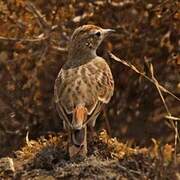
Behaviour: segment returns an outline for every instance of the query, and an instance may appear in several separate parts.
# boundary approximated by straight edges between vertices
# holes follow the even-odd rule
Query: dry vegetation
[[[34,178],[38,176],[50,179],[68,177],[73,179],[78,176],[82,178],[113,178],[117,177],[131,179],[180,179],[180,151],[178,130],[180,126],[179,120],[180,116],[180,63],[178,31],[180,27],[180,3],[175,0],[114,0],[110,1],[74,0],[52,0],[48,1],[42,0],[27,1],[23,0],[0,0],[0,7],[0,115],[0,156],[11,156],[14,162],[15,172],[11,175],[15,178]],[[115,93],[109,105],[99,119],[97,129],[106,128],[112,137],[117,137],[119,141],[109,138],[106,131],[102,131],[96,139],[89,142],[89,156],[84,160],[69,161],[65,152],[66,140],[66,135],[52,133],[61,131],[62,127],[53,104],[53,84],[59,70],[66,60],[67,54],[66,49],[70,35],[75,28],[84,24],[95,24],[103,27],[116,29],[116,33],[102,44],[98,51],[100,55],[107,59],[112,69],[115,81]],[[0,177],[10,176],[9,172],[2,171],[0,166]],[[35,140],[25,142],[25,137],[28,130],[29,138]],[[41,135],[46,136],[39,139]],[[25,146],[19,150],[21,145]],[[107,53],[109,51],[114,54]]]
[[[180,156],[178,159],[176,167],[172,162],[173,154],[173,150],[172,146],[167,144],[163,146],[159,146],[155,140],[153,146],[149,148],[140,148],[138,147],[132,148],[125,144],[119,142],[114,138],[110,138],[105,130],[103,129],[95,139],[89,142],[89,150],[88,157],[84,159],[77,158],[70,161],[67,156],[66,149],[66,135],[62,134],[50,135],[46,137],[41,137],[36,141],[32,140],[27,142],[27,145],[13,155],[14,169],[6,168],[10,166],[4,166],[6,170],[2,171],[0,174],[0,178],[29,179],[55,179],[67,179],[85,179],[83,178],[92,179],[162,179],[179,179],[178,167],[180,164]]]

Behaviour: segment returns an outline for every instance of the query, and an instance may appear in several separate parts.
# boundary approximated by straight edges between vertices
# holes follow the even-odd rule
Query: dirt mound
[[[115,138],[110,138],[104,130],[99,133],[99,135],[88,143],[89,147],[89,152],[87,158],[83,159],[78,157],[70,161],[66,153],[67,136],[64,134],[48,135],[48,137],[42,137],[36,141],[32,140],[27,142],[27,145],[20,150],[15,152],[14,156],[12,159],[14,164],[14,168],[13,172],[0,169],[0,178],[25,179],[55,179],[59,178],[78,179],[117,179],[115,178],[121,179],[125,178],[130,179],[156,179],[154,178],[163,179],[163,178],[170,179],[178,179],[179,175],[177,170],[180,170],[180,161],[174,165],[173,160],[173,150],[172,146],[167,144],[160,148],[155,140],[154,145],[150,148],[133,148],[120,142]]]

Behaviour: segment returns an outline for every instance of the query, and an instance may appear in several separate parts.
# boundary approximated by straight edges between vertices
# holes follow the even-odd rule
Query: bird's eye
[[[101,36],[101,32],[99,31],[94,34],[99,37]]]

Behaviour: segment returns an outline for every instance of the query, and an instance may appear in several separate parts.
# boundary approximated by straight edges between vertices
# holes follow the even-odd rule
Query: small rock
[[[9,174],[11,174],[15,172],[14,163],[13,164],[13,159],[8,157],[3,157],[5,158],[1,158],[0,161],[0,173]]]

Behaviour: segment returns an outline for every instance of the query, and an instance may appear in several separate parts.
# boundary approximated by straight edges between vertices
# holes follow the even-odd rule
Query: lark
[[[95,127],[96,120],[102,110],[104,104],[107,104],[110,100],[113,94],[114,88],[114,82],[112,74],[109,66],[104,59],[96,54],[97,49],[105,37],[107,37],[111,33],[115,31],[111,29],[104,29],[94,25],[83,25],[76,29],[72,35],[71,39],[69,43],[68,52],[68,57],[66,62],[61,69],[55,82],[54,92],[55,96],[55,102],[58,113],[63,122],[64,127],[68,133],[68,151],[70,158],[75,157],[79,155],[83,157],[87,155],[87,126],[91,128]]]

